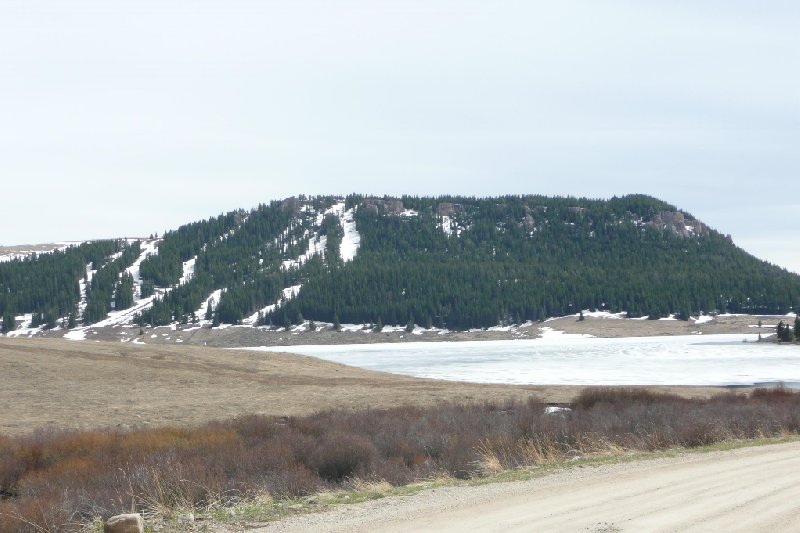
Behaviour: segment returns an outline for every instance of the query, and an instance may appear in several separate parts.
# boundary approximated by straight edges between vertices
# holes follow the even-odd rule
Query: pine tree
[[[7,333],[14,330],[16,326],[15,323],[15,318],[13,313],[7,312],[3,314],[2,321],[2,333]]]
[[[795,317],[794,328],[794,336],[796,340],[800,340],[800,316]]]
[[[795,335],[792,329],[788,324],[784,324],[783,321],[780,321],[777,328],[777,338],[779,342],[793,342],[795,339]]]
[[[414,331],[415,325],[414,319],[413,315],[409,315],[409,318],[406,325],[405,331],[409,333],[411,333]]]

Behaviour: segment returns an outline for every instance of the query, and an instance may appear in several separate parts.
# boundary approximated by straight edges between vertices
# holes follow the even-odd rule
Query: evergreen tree
[[[155,285],[152,279],[143,279],[140,288],[140,298],[147,298],[155,293]]]
[[[794,332],[790,326],[782,321],[780,321],[777,327],[777,338],[779,342],[793,342],[795,338]]]
[[[14,315],[9,312],[5,312],[2,317],[2,333],[7,333],[14,330],[16,328]]]
[[[796,316],[795,318],[794,325],[794,335],[795,339],[799,339],[800,341],[800,316]]]

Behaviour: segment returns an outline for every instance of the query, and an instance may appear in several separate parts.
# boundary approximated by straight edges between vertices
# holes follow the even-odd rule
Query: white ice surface
[[[281,346],[252,348],[257,350],[291,352],[369,369],[421,377],[491,383],[605,385],[661,384],[686,385],[748,385],[781,381],[800,382],[800,348],[769,343],[743,342],[758,339],[756,334],[624,338],[562,338],[549,337],[531,340],[390,343],[316,346]]]

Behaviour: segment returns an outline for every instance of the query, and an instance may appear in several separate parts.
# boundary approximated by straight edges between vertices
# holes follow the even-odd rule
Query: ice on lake
[[[361,368],[420,377],[487,383],[585,385],[748,385],[780,382],[793,383],[800,382],[800,347],[755,342],[757,335],[722,335],[616,338],[578,338],[570,336],[525,340],[450,342],[424,342],[336,345],[314,345],[252,348],[256,350],[288,352],[306,355]]]

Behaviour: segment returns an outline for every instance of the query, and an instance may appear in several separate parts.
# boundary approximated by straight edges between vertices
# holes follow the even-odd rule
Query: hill
[[[288,326],[308,321],[403,326],[413,324],[459,330],[546,319],[591,309],[652,318],[719,312],[781,315],[800,306],[800,276],[755,258],[692,215],[654,197],[632,195],[604,200],[534,196],[377,198],[351,194],[345,198],[300,196],[208,218],[147,239],[88,242],[0,263],[0,309],[4,330],[133,324],[148,325],[207,323],[222,327],[231,324]]]

